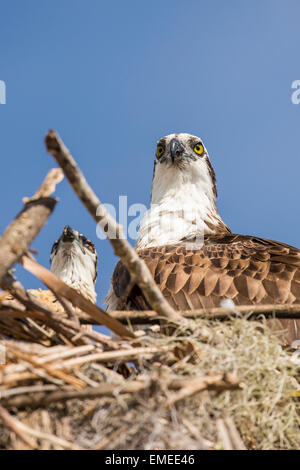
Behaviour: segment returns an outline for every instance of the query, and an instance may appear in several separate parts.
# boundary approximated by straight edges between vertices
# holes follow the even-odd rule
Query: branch
[[[68,391],[60,390],[53,392],[47,393],[42,396],[30,395],[17,396],[8,400],[4,400],[6,408],[21,408],[28,407],[32,408],[41,407],[45,407],[56,402],[63,402],[68,400],[77,399],[95,398],[105,396],[115,396],[116,393],[124,394],[129,393],[136,393],[147,388],[148,384],[145,382],[136,380],[121,385],[119,384],[114,384],[105,382],[97,387],[87,387],[82,390],[76,390]]]
[[[71,302],[73,306],[77,307],[87,313],[100,324],[104,325],[116,334],[123,337],[135,338],[134,334],[121,324],[121,323],[114,319],[109,317],[104,311],[87,299],[85,298],[74,289],[70,287],[58,278],[51,272],[47,269],[39,264],[34,260],[27,256],[23,256],[21,262],[24,268],[40,279],[49,289]]]
[[[294,319],[300,319],[300,304],[287,304],[283,305],[275,304],[267,304],[265,305],[251,305],[235,306],[234,309],[230,309],[221,307],[202,309],[189,310],[181,311],[180,314],[185,318],[199,318],[215,320],[222,320],[249,315],[248,319],[255,319],[263,315],[267,318]],[[156,312],[152,310],[142,311],[123,311],[113,311],[109,312],[110,316],[120,321],[125,323],[129,320],[131,324],[151,323],[153,321],[157,322],[158,316]]]
[[[25,197],[23,199],[23,203],[25,204],[31,201],[34,201],[39,199],[42,198],[48,197],[55,192],[56,186],[58,184],[63,180],[64,176],[63,171],[59,168],[52,168],[48,173],[45,179],[40,187],[31,198]]]
[[[25,290],[21,283],[8,274],[4,277],[3,284],[4,288],[8,291],[23,305],[28,309],[24,311],[21,311],[14,308],[10,310],[11,318],[33,317],[41,320],[46,323],[55,331],[64,335],[72,342],[74,334],[74,332],[78,332],[82,337],[86,337],[106,345],[110,346],[114,344],[108,337],[95,331],[89,331],[84,329],[76,322],[64,318],[59,314],[51,310],[41,302],[31,296],[30,293]],[[7,312],[5,305],[2,313],[0,309],[0,317]],[[5,303],[9,304],[9,301]]]
[[[208,376],[200,378],[186,380],[186,383],[182,380],[174,380],[168,387],[176,390],[178,389],[180,390],[167,400],[166,405],[168,407],[183,399],[191,396],[201,391],[208,390],[213,390],[219,392],[227,390],[239,390],[243,389],[245,385],[238,380],[234,375],[229,373],[224,373],[226,374],[221,374]]]
[[[18,420],[12,416],[8,412],[7,410],[0,405],[0,417],[5,425],[11,429],[17,435],[23,440],[25,444],[29,446],[32,449],[37,449],[38,445],[37,446],[37,441],[28,436],[26,432],[24,432],[24,425]]]
[[[47,149],[53,156],[64,172],[72,187],[94,219],[105,232],[114,249],[114,253],[119,256],[131,275],[132,281],[136,283],[141,289],[147,300],[151,306],[158,314],[175,322],[183,322],[182,316],[177,313],[168,303],[155,283],[144,261],[140,259],[136,252],[125,238],[122,227],[114,220],[104,207],[86,180],[69,151],[54,130],[50,130],[45,139]]]
[[[42,228],[55,207],[57,200],[48,196],[52,193],[57,183],[61,181],[62,177],[61,171],[57,170],[51,170],[48,174],[40,189],[36,193],[32,199],[25,199],[26,202],[24,207],[11,224],[7,228],[0,239],[0,287],[3,278],[7,272],[20,258],[28,249],[29,246]]]
[[[247,450],[237,429],[236,428],[232,418],[228,417],[224,419],[224,420],[220,418],[216,420],[216,425],[218,438],[219,442],[224,446],[224,450]]]
[[[72,443],[60,438],[45,432],[33,429],[24,424],[16,418],[12,416],[0,405],[0,416],[3,422],[19,436],[27,445],[33,449],[38,449],[37,441],[28,436],[33,436],[39,439],[46,440],[54,444],[67,449],[78,450],[82,449]]]

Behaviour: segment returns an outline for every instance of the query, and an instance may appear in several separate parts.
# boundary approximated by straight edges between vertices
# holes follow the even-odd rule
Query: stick
[[[170,383],[169,388],[174,389],[182,388],[167,401],[166,406],[169,407],[179,401],[183,399],[191,396],[201,391],[208,390],[214,390],[219,392],[227,390],[236,390],[241,389],[245,386],[235,378],[232,374],[227,373],[225,374],[220,374],[192,379],[186,381],[186,383],[182,380],[175,380]]]
[[[11,416],[0,404],[0,416],[5,424],[9,427],[28,445],[33,449],[37,449],[37,443],[35,439],[32,439],[28,436],[33,436],[39,439],[46,440],[54,444],[67,449],[80,450],[81,448],[63,439],[59,438],[55,436],[41,431],[33,429],[24,424],[16,418]]]
[[[27,445],[32,449],[37,449],[38,446],[36,440],[28,436],[26,432],[24,432],[24,425],[18,420],[10,415],[7,410],[0,405],[0,417],[5,425],[14,431],[24,442]]]
[[[47,149],[53,156],[64,172],[72,187],[94,219],[102,229],[109,227],[105,232],[113,247],[115,255],[119,256],[131,275],[132,281],[136,283],[141,289],[147,300],[151,306],[158,314],[175,322],[183,322],[182,318],[170,305],[164,297],[155,283],[145,263],[140,259],[138,255],[125,238],[122,227],[111,217],[87,182],[83,174],[78,167],[75,161],[61,139],[54,130],[50,130],[45,139]]]
[[[42,228],[55,207],[57,200],[50,197],[56,185],[62,178],[61,172],[57,170],[54,174],[52,169],[48,174],[43,184],[36,194],[42,194],[42,197],[36,198],[35,196],[31,199],[27,199],[24,207],[22,210],[7,228],[0,239],[0,287],[3,278],[7,272],[20,258],[27,251],[29,246]]]
[[[0,397],[1,399],[6,398],[12,396],[25,394],[34,393],[45,392],[52,391],[57,389],[57,385],[34,385],[32,386],[24,386],[13,388],[6,390],[0,391]]]
[[[300,319],[300,304],[285,304],[281,305],[275,304],[267,304],[265,305],[251,305],[235,306],[234,309],[219,307],[204,309],[186,310],[179,313],[186,318],[198,318],[224,320],[243,315],[247,316],[249,313],[251,319],[255,319],[263,314],[267,318],[271,317],[283,319]],[[156,321],[159,319],[157,314],[154,310],[140,311],[123,311],[122,310],[109,312],[110,316],[120,321],[126,323],[129,319],[132,324],[138,324]]]
[[[28,407],[32,408],[49,406],[49,404],[57,402],[63,402],[72,399],[77,399],[96,398],[104,396],[113,396],[117,393],[123,394],[128,393],[136,393],[148,387],[147,383],[143,381],[132,381],[124,384],[116,384],[104,383],[97,387],[87,387],[80,391],[76,390],[72,391],[58,391],[46,394],[42,397],[30,396],[26,395],[22,396],[17,396],[7,401],[5,399],[5,406],[8,408],[21,408]]]
[[[30,355],[11,346],[12,345],[7,345],[8,352],[22,361],[27,362],[35,367],[46,371],[52,377],[60,379],[76,388],[76,389],[81,390],[85,386],[84,382],[56,368],[50,366],[46,364],[41,364],[34,358]]]
[[[234,447],[232,442],[227,428],[223,419],[217,419],[216,424],[218,439],[223,446],[224,446],[224,450],[234,450]]]
[[[231,417],[227,417],[226,419],[225,417],[225,423],[232,441],[235,450],[246,450],[246,447],[236,427],[232,418]]]
[[[40,187],[31,198],[25,197],[23,199],[23,203],[25,204],[29,202],[35,200],[39,200],[37,199],[48,197],[55,192],[56,186],[58,184],[63,180],[64,176],[63,171],[59,168],[52,168],[48,173],[45,179]]]
[[[27,256],[22,256],[21,263],[25,269],[36,276],[51,290],[60,296],[65,298],[72,303],[72,305],[79,308],[88,314],[99,323],[105,326],[121,337],[135,338],[134,334],[124,327],[121,323],[114,319],[109,317],[106,313],[97,306],[77,292],[76,290],[70,287],[58,278],[50,271],[32,259]]]
[[[225,450],[247,450],[235,425],[232,418],[228,417],[224,419],[217,419],[216,424],[217,432],[219,441],[223,444]]]
[[[74,335],[74,331],[82,331],[82,336],[85,336],[85,330],[81,329],[77,323],[69,321],[68,327],[65,323],[67,320],[62,318],[59,314],[53,312],[42,303],[31,296],[29,292],[27,292],[20,282],[15,279],[11,274],[6,274],[2,282],[2,287],[9,292],[28,309],[27,315],[28,317],[33,316],[34,319],[37,316],[52,327],[52,329],[58,333],[63,333],[71,342]],[[82,338],[80,342],[91,343],[86,338]]]
[[[84,364],[88,362],[97,361],[101,361],[103,362],[119,360],[121,362],[128,362],[127,359],[129,358],[133,359],[143,354],[143,358],[148,354],[152,355],[156,353],[168,350],[168,347],[139,347],[126,350],[111,351],[95,353],[73,359],[66,360],[61,364],[57,364],[53,366],[55,370],[62,368],[68,368]]]

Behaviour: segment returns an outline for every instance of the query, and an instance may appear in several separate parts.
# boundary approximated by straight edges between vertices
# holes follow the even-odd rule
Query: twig
[[[10,273],[9,273],[4,276],[2,283],[3,288],[8,291],[20,302],[28,309],[27,316],[41,319],[53,328],[58,334],[62,333],[72,342],[74,332],[70,327],[66,327],[63,323],[64,323],[63,319],[60,315],[53,312],[42,303],[35,298],[28,292],[25,289],[20,282],[15,279]],[[74,324],[74,330],[78,332],[78,325],[73,322],[70,324]],[[79,344],[90,342],[82,338]],[[85,332],[83,330],[83,337]]]
[[[123,425],[118,429],[114,431],[107,437],[101,440],[101,442],[94,448],[90,450],[101,450],[106,449],[110,444],[110,448],[111,447],[115,440],[122,434],[126,435],[126,431],[128,430],[128,426],[127,425]]]
[[[57,200],[49,196],[55,188],[56,183],[61,182],[61,172],[57,172],[54,176],[50,170],[42,186],[42,191],[43,197],[30,199],[26,203],[22,210],[7,228],[0,239],[0,287],[3,278],[7,272],[20,258],[27,250],[31,243],[38,234],[46,222],[55,207]],[[52,184],[48,184],[50,179]],[[45,189],[47,185],[47,190]]]
[[[169,389],[179,389],[179,391],[167,400],[166,406],[169,407],[179,401],[183,399],[191,396],[201,391],[208,390],[212,390],[220,392],[227,390],[236,390],[244,388],[244,384],[241,383],[236,377],[228,373],[224,373],[226,374],[221,374],[197,378],[184,381],[185,380],[173,380],[169,385]]]
[[[30,396],[27,395],[15,397],[7,401],[5,399],[5,406],[8,408],[21,408],[28,407],[32,408],[49,406],[49,404],[57,402],[62,402],[73,399],[97,398],[103,396],[115,396],[116,393],[120,394],[135,393],[143,390],[149,386],[145,381],[132,381],[124,384],[117,384],[104,383],[97,387],[87,387],[80,391],[76,390],[70,391],[63,391],[61,390],[46,394],[42,397]]]
[[[225,451],[226,450],[234,450],[234,448],[227,428],[223,419],[217,419],[216,424],[218,439],[223,446]]]
[[[88,353],[96,349],[97,348],[93,345],[86,345],[82,346],[70,348],[66,348],[64,351],[59,351],[55,352],[52,354],[45,355],[41,358],[37,359],[38,363],[42,364],[64,359],[74,356],[80,356],[80,355]]]
[[[151,306],[158,314],[175,322],[182,322],[182,318],[170,305],[164,297],[158,287],[155,283],[145,263],[140,259],[138,255],[125,238],[122,227],[111,217],[89,185],[86,180],[69,151],[54,130],[50,130],[45,139],[47,150],[53,155],[57,162],[64,172],[72,187],[94,219],[105,232],[113,247],[116,255],[119,256],[131,275],[132,281],[136,283],[141,289],[147,300]]]
[[[55,368],[45,364],[41,364],[35,359],[31,356],[23,351],[19,351],[10,345],[7,345],[8,351],[12,353],[17,358],[34,366],[34,367],[44,369],[49,375],[62,380],[67,383],[71,385],[75,388],[80,390],[85,386],[84,382]]]
[[[285,304],[281,305],[275,304],[267,304],[265,305],[251,305],[235,306],[234,309],[235,310],[221,307],[180,311],[181,316],[187,318],[198,318],[223,320],[244,315],[249,315],[248,319],[254,319],[262,315],[264,315],[267,319],[271,317],[285,319],[300,319],[300,304]],[[126,323],[129,319],[132,324],[140,324],[154,321],[157,322],[158,318],[157,312],[153,310],[149,310],[145,311],[113,311],[109,312],[110,316],[120,321]]]
[[[37,449],[38,446],[36,440],[31,438],[27,434],[24,430],[24,425],[18,420],[10,415],[10,413],[4,408],[0,405],[0,417],[5,425],[8,427],[18,435],[24,442],[27,445],[32,449]]]
[[[218,439],[223,445],[225,450],[247,450],[245,446],[237,429],[236,428],[232,418],[228,417],[224,419],[217,419],[216,424]]]
[[[66,301],[61,297],[54,292],[52,291],[68,316],[69,319],[75,323],[79,324],[79,319],[76,315],[72,306],[70,303],[71,302]]]
[[[53,391],[57,389],[57,385],[35,385],[31,386],[24,386],[13,388],[6,390],[0,391],[0,397],[1,399],[6,398],[12,396],[25,394],[34,393]]]
[[[59,168],[52,168],[48,173],[45,179],[40,187],[31,198],[25,197],[23,199],[23,203],[25,204],[31,201],[38,200],[38,199],[48,197],[55,192],[56,186],[58,184],[63,180],[64,176],[63,171]]]
[[[29,436],[33,436],[39,439],[46,440],[54,444],[66,449],[79,450],[83,450],[83,449],[63,439],[59,438],[55,436],[41,431],[33,429],[24,424],[16,418],[11,416],[0,404],[0,416],[6,425],[10,427],[23,441],[33,449],[35,449],[38,447],[36,441],[30,438]]]
[[[230,435],[232,443],[233,443],[234,449],[239,450],[246,450],[246,447],[236,427],[232,418],[231,417],[227,417],[226,419],[225,417],[225,423]]]
[[[77,292],[76,290],[70,287],[58,278],[51,272],[27,256],[22,256],[21,263],[25,269],[39,278],[51,290],[71,302],[74,306],[79,308],[89,315],[99,323],[105,326],[111,330],[116,334],[122,337],[135,338],[134,334],[124,327],[121,323],[114,319],[109,317],[106,313],[97,306]]]
[[[24,289],[23,285],[8,273],[4,278],[3,282],[4,288],[8,291],[20,302],[28,309],[25,315],[36,317],[43,320],[44,322],[49,324],[55,331],[64,333],[71,341],[74,333],[71,331],[81,332],[81,337],[87,337],[107,345],[111,347],[115,346],[112,340],[106,336],[95,331],[88,331],[84,329],[76,323],[64,318],[60,315],[50,310],[28,292]],[[73,292],[73,289],[70,288],[63,283],[65,286]],[[16,316],[21,315],[17,311]],[[81,295],[74,291],[77,296]],[[41,313],[45,315],[41,317]]]
[[[198,450],[212,450],[213,448],[213,444],[210,440],[204,439],[200,432],[198,428],[192,424],[189,420],[181,416],[181,420],[183,424],[197,441],[198,441],[199,446]]]
[[[122,350],[102,352],[91,354],[85,356],[67,360],[62,364],[57,364],[52,366],[56,369],[72,367],[94,361],[100,361],[104,362],[118,360],[127,362],[128,358],[133,359],[143,354],[143,358],[148,354],[152,355],[158,352],[166,351],[170,348],[161,346],[159,347],[146,347],[134,348],[126,350]]]

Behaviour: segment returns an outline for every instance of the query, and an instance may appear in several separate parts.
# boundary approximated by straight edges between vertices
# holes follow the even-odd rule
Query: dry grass
[[[55,385],[50,378],[60,381],[56,386],[57,390],[82,392],[102,387],[102,392],[96,397],[89,396],[71,399],[64,399],[40,406],[21,403],[22,394],[1,399],[10,411],[16,411],[16,417],[31,428],[61,438],[77,448],[134,449],[205,449],[238,448],[230,438],[233,425],[245,447],[249,449],[296,449],[300,447],[299,425],[300,421],[298,399],[290,395],[299,388],[297,380],[299,371],[291,353],[282,349],[276,337],[268,331],[262,323],[248,321],[244,319],[233,319],[229,322],[196,320],[169,335],[159,332],[141,336],[139,347],[114,341],[121,353],[95,358],[95,349],[85,346],[80,349],[60,346],[56,354],[45,363],[48,367],[44,378],[32,373],[32,365],[18,359],[10,351],[8,355],[10,363],[2,370],[4,381],[18,368],[18,374],[31,370],[32,377],[1,387],[6,389],[28,385]],[[29,447],[6,426],[1,426],[0,447],[5,448],[25,448]],[[51,442],[42,436],[36,440],[37,448],[67,448],[59,443]],[[46,390],[40,393],[26,393],[27,400],[48,396],[54,391]],[[205,388],[202,378],[222,375],[222,379]],[[35,358],[44,358],[54,349],[40,346]],[[65,376],[52,376],[52,369],[63,372]],[[35,363],[35,373],[39,370]]]

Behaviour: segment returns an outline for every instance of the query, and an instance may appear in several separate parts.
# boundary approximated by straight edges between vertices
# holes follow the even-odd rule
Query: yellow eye
[[[156,151],[156,157],[158,157],[158,158],[162,156],[165,150],[164,146],[160,145],[158,145]]]
[[[195,145],[193,150],[199,155],[202,155],[204,150],[204,148],[202,144],[199,143]]]

